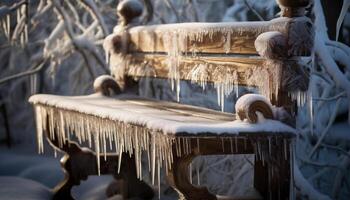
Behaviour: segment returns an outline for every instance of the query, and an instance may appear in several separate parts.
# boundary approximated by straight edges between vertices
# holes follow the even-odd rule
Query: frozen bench
[[[304,92],[307,88],[308,81],[307,74],[299,64],[302,56],[310,56],[313,43],[313,33],[312,24],[308,18],[304,17],[305,9],[309,2],[305,0],[279,0],[282,17],[266,22],[222,23],[196,23],[146,26],[137,26],[135,19],[142,14],[142,6],[132,0],[127,0],[119,4],[118,9],[121,24],[115,28],[114,33],[106,38],[105,47],[107,58],[112,70],[112,76],[101,76],[94,81],[95,95],[71,97],[48,95],[34,95],[29,100],[34,106],[36,115],[39,152],[43,151],[43,140],[45,136],[54,147],[67,153],[61,162],[67,173],[67,177],[56,189],[56,198],[70,198],[70,189],[89,175],[112,173],[125,181],[120,191],[126,199],[135,196],[145,199],[153,197],[152,191],[142,180],[142,151],[147,155],[152,182],[159,183],[160,166],[165,168],[169,182],[182,199],[199,200],[226,199],[210,193],[206,188],[194,186],[190,183],[188,167],[194,157],[202,155],[255,154],[254,175],[254,186],[264,199],[289,199],[292,194],[293,142],[296,132],[293,128],[297,102],[301,103],[305,97]],[[271,102],[261,95],[243,95],[236,104],[236,115],[178,103],[148,99],[137,96],[137,85],[140,77],[164,78],[170,80],[175,90],[179,93],[179,80],[189,80],[197,82],[204,86],[208,83],[214,83],[218,89],[221,103],[224,94],[239,85],[248,86],[256,86]]]

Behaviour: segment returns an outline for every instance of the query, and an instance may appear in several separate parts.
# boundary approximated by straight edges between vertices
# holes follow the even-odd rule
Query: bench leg
[[[269,161],[265,161],[264,163],[260,160],[255,160],[254,171],[254,187],[257,189],[264,199],[280,200],[281,199],[286,200],[284,199],[289,199],[290,195],[290,186],[291,174],[289,149],[285,150],[288,152],[284,152],[283,147],[283,142],[279,142],[272,145],[272,150]]]
[[[130,198],[142,199],[146,200],[151,199],[154,197],[154,192],[152,188],[143,181],[137,178],[136,167],[135,162],[135,158],[134,156],[130,157],[127,153],[123,153],[123,157],[122,157],[120,173],[116,173],[118,172],[116,170],[113,177],[117,180],[113,182],[111,186],[114,185],[114,192],[110,187],[109,193],[111,193],[106,196],[113,196],[113,192],[115,194],[121,194],[123,197],[123,199],[132,199]],[[115,170],[116,169],[117,169],[117,164],[116,166]],[[116,157],[115,160],[117,161]]]
[[[184,200],[215,200],[217,199],[215,195],[211,194],[205,187],[198,187],[191,184],[189,180],[189,170],[188,172],[189,165],[196,156],[194,155],[187,155],[180,158],[178,157],[174,157],[174,162],[173,162],[171,170],[168,171],[168,175],[167,178],[170,185],[177,191],[179,195],[179,199]]]
[[[65,179],[55,187],[54,191],[55,193],[53,199],[61,200],[62,199],[73,199],[71,195],[71,188],[75,185],[79,185],[81,180],[86,180],[89,175],[97,175],[98,171],[95,154],[90,150],[86,148],[80,148],[79,145],[73,142],[67,143],[60,148],[67,154],[61,159],[61,165],[65,173]],[[118,166],[118,156],[114,155],[107,156],[105,160],[103,155],[100,159],[100,174],[114,174],[118,184],[112,184],[106,192],[107,196],[112,196],[116,194],[121,194],[124,199],[131,198],[148,199],[152,199],[154,195],[152,188],[145,183],[137,178],[136,173],[135,161],[133,157],[129,157],[126,153],[123,152],[121,169],[120,173],[117,172]]]
[[[71,188],[75,185],[79,185],[81,180],[86,180],[89,175],[93,175],[97,174],[97,168],[95,164],[96,158],[94,154],[90,151],[86,150],[82,150],[78,145],[74,143],[64,145],[64,149],[67,154],[62,157],[60,161],[62,167],[65,174],[65,179],[54,188],[55,195],[53,199],[74,199],[71,195]]]

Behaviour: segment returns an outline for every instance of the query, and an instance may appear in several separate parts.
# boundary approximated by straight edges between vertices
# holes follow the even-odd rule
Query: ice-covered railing
[[[312,24],[309,18],[305,17],[303,11],[293,12],[282,6],[282,16],[267,22],[243,22],[221,23],[188,23],[142,26],[135,26],[136,17],[141,13],[140,7],[135,8],[134,15],[121,17],[122,23],[115,28],[113,33],[105,39],[104,46],[112,73],[118,81],[122,83],[125,74],[134,77],[148,76],[171,79],[172,89],[177,92],[179,101],[180,85],[180,80],[188,80],[198,83],[205,89],[207,82],[212,82],[217,89],[219,104],[223,107],[224,98],[240,85],[251,86],[257,86],[262,94],[270,99],[275,105],[282,106],[278,100],[280,95],[288,95],[301,104],[305,101],[308,82],[308,76],[306,70],[300,64],[302,56],[310,56],[313,43],[313,33]],[[127,18],[126,22],[122,21]]]

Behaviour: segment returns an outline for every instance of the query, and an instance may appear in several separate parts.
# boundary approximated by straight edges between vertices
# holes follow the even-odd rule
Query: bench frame
[[[236,136],[221,136],[205,135],[191,138],[184,135],[176,136],[176,141],[181,143],[181,138],[185,138],[186,142],[190,144],[186,154],[179,155],[174,145],[172,150],[174,156],[172,166],[166,175],[170,184],[179,194],[180,199],[201,200],[199,199],[214,200],[220,199],[209,192],[206,188],[194,186],[190,183],[188,176],[188,166],[196,156],[209,155],[248,154],[255,154],[254,177],[254,185],[264,199],[290,199],[291,190],[293,158],[293,151],[289,151],[293,145],[293,135],[281,133],[277,136],[270,133],[241,133]],[[254,30],[248,31],[248,38],[239,38],[244,48],[231,48],[230,52],[224,56],[225,52],[214,44],[215,48],[209,48],[210,52],[204,51],[216,42],[220,41],[220,34],[209,43],[198,44],[201,51],[198,58],[180,61],[184,63],[195,65],[199,58],[206,61],[211,60],[212,63],[225,63],[245,71],[251,64],[256,62],[264,66],[273,64],[285,71],[286,66],[295,66],[300,56],[310,56],[311,46],[295,46],[290,40],[294,27],[289,23],[287,27],[277,27],[281,34],[270,37],[258,36],[271,29],[258,33]],[[117,166],[118,160],[116,155],[108,154],[105,159],[101,158],[101,167],[99,172],[96,162],[96,155],[93,151],[81,147],[76,143],[68,141],[62,145],[59,141],[49,137],[50,133],[45,133],[50,145],[66,154],[61,160],[66,175],[65,180],[56,187],[54,199],[72,199],[70,191],[74,185],[79,185],[81,180],[85,180],[90,175],[113,173],[117,179],[124,179],[123,183],[119,185],[118,192],[125,198],[138,197],[149,200],[153,195],[152,189],[143,182],[137,179],[134,157],[130,157],[124,153],[122,157],[123,162],[121,172],[117,172]],[[164,72],[164,46],[152,45],[153,52],[149,51],[150,47],[139,38],[138,28],[134,29],[131,22],[143,12],[127,3],[123,3],[118,9],[118,14],[121,20],[120,27],[129,39],[125,40],[121,35],[113,35],[112,40],[114,53],[125,56],[130,56],[135,66],[146,61],[156,63],[156,70],[160,78],[169,78],[169,73]],[[133,78],[139,76],[129,72],[128,76],[115,77],[117,82],[106,81],[94,87],[96,91],[108,96],[111,90],[118,92],[128,92],[135,89],[137,84]],[[272,104],[278,107],[283,107],[291,116],[286,123],[294,125],[295,100],[290,97],[291,90],[287,86],[282,84],[277,86],[278,93],[271,97]],[[299,23],[298,19],[304,15],[305,9],[309,4],[309,0],[279,0],[278,2],[281,8],[283,17],[287,17],[291,23]],[[239,118],[254,122],[255,111],[260,111],[266,118],[270,114],[259,107],[250,106],[238,109]],[[309,28],[309,32],[300,36],[312,41],[312,25],[308,20],[299,22]],[[231,58],[230,55],[243,54],[250,56],[258,51],[260,58]],[[265,155],[261,150],[276,159],[262,159]],[[247,85],[244,79],[239,79],[239,85]],[[246,139],[231,144],[237,137]],[[277,174],[271,176],[271,169],[276,170]],[[254,43],[262,43],[255,48],[251,48]],[[261,23],[261,27],[265,27],[269,22]],[[181,49],[186,53],[189,49]],[[181,64],[180,71],[185,68]],[[160,38],[156,35],[156,41]],[[259,48],[265,46],[269,48]],[[241,62],[241,66],[236,64]],[[305,90],[307,88],[297,88]]]

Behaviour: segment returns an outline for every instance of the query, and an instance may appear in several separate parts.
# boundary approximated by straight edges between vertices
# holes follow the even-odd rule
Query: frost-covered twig
[[[170,0],[164,0],[167,6],[171,11],[172,9],[172,11],[174,14],[176,18],[176,22],[181,22],[180,16],[179,15],[176,9],[173,4]]]
[[[247,0],[244,0],[245,5],[247,6],[249,10],[250,10],[257,16],[260,21],[265,21],[265,19],[255,10],[257,9],[255,9],[251,6]]]
[[[55,8],[64,22],[66,32],[75,48],[82,56],[86,63],[89,72],[91,77],[93,78],[95,77],[92,68],[91,64],[89,61],[89,57],[83,49],[87,49],[95,58],[107,73],[107,69],[105,68],[105,64],[102,58],[100,58],[94,48],[90,48],[91,46],[87,40],[82,40],[82,38],[76,38],[74,34],[72,25],[69,20],[67,14],[63,9],[60,3],[56,0],[52,0],[53,4]]]
[[[2,84],[14,79],[17,79],[22,77],[27,76],[38,73],[41,69],[42,70],[46,62],[45,60],[40,62],[39,61],[39,65],[38,63],[34,68],[35,69],[33,69],[20,73],[10,76],[0,79],[0,84]]]
[[[151,0],[143,0],[146,10],[146,14],[144,16],[143,21],[142,19],[143,24],[147,24],[148,22],[152,21],[154,12],[153,5]]]
[[[320,137],[319,137],[317,142],[312,149],[308,156],[310,158],[312,157],[315,152],[322,142],[324,138],[328,132],[331,126],[332,126],[337,115],[338,110],[340,102],[341,102],[339,98],[336,103],[335,107],[331,116],[328,123],[326,128],[323,131]]]
[[[340,29],[344,20],[348,10],[350,6],[350,0],[343,0],[343,3],[341,11],[339,17],[337,21],[336,28],[336,41],[338,41]]]
[[[332,101],[340,99],[338,98],[342,98],[346,97],[346,93],[345,92],[341,92],[341,93],[335,96],[327,98],[313,98],[314,101]]]
[[[10,7],[6,6],[1,6],[0,9],[0,19],[1,19],[7,15],[8,15],[12,12],[20,8],[23,4],[27,4],[27,0],[23,0],[17,3],[15,3],[11,6]]]
[[[197,4],[196,0],[188,0],[188,3],[192,11],[194,18],[195,22],[198,22],[199,20],[199,18],[197,8]]]
[[[348,152],[337,146],[334,146],[322,143],[321,146],[323,146],[323,147],[337,151],[350,158],[350,152]]]
[[[298,166],[295,163],[294,170],[294,177],[295,185],[301,193],[308,196],[308,199],[327,200],[331,200],[331,198],[319,192],[305,179]]]
[[[107,36],[109,32],[108,31],[107,27],[100,12],[99,12],[97,7],[94,1],[92,0],[82,0],[81,3],[85,6],[86,6],[88,11],[90,12],[93,17],[94,18],[98,21],[101,27],[105,37],[106,36]]]
[[[344,176],[348,175],[348,169],[350,165],[350,158],[346,156],[344,156],[340,164],[340,169],[342,170],[338,170],[335,177],[334,178],[334,182],[332,190],[332,196],[334,199],[338,199],[339,193],[341,188],[342,181],[343,183]],[[348,153],[350,154],[350,150]]]

